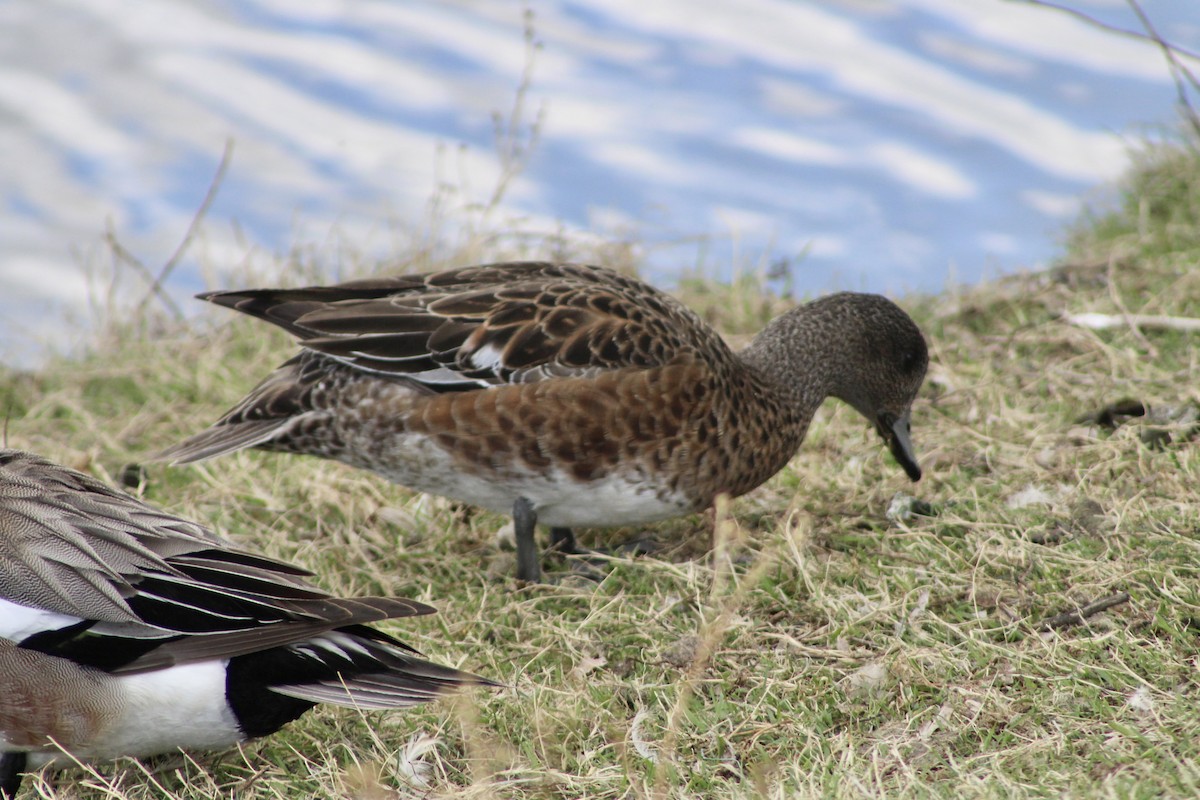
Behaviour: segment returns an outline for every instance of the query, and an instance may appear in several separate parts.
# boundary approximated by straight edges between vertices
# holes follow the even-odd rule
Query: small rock
[[[936,509],[932,504],[901,492],[897,492],[893,497],[885,514],[886,518],[893,523],[907,522],[916,516],[936,516]]]
[[[686,635],[665,650],[662,655],[663,661],[679,669],[685,669],[693,663],[696,657],[699,646],[699,638],[695,635]]]
[[[486,576],[489,580],[498,580],[505,581],[515,574],[516,570],[516,557],[514,552],[506,552],[502,551],[497,553],[487,561]]]
[[[1075,424],[1092,423],[1111,431],[1133,418],[1146,415],[1148,408],[1143,402],[1135,398],[1123,398],[1097,410],[1083,414],[1074,420]]]
[[[408,530],[418,525],[417,516],[405,508],[390,506],[380,506],[374,513],[375,519],[385,524],[404,530]]]
[[[1028,538],[1032,543],[1044,545],[1051,545],[1056,544],[1063,540],[1066,532],[1061,526],[1057,525],[1049,529],[1036,530],[1029,533]]]
[[[1038,451],[1034,456],[1034,462],[1039,466],[1047,470],[1053,470],[1058,466],[1059,460],[1059,452],[1057,448],[1045,447]]]

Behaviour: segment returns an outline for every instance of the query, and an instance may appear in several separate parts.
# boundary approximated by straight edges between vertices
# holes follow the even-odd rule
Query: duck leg
[[[580,555],[590,553],[591,551],[579,547],[571,528],[561,527],[552,527],[551,530],[552,541],[551,548],[559,552],[570,555]]]
[[[0,796],[6,800],[13,800],[22,782],[23,774],[27,764],[27,754],[23,752],[8,752],[0,756]]]
[[[524,497],[518,497],[514,503],[513,510],[514,531],[517,550],[517,579],[529,582],[540,582],[541,574],[539,556],[534,538],[537,516],[530,501]]]
[[[590,548],[579,546],[571,528],[551,528],[552,540],[551,549],[564,554],[581,556],[592,555],[610,556],[616,554],[632,556],[653,554],[658,548],[654,541],[648,538],[640,537],[626,543],[613,548]]]

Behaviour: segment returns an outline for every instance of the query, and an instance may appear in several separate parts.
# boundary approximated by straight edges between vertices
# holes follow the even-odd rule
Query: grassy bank
[[[395,629],[423,653],[508,684],[407,713],[367,714],[324,708],[243,752],[103,766],[30,781],[24,796],[100,798],[565,797],[1147,797],[1200,795],[1200,647],[1200,449],[1185,411],[1200,402],[1199,334],[1165,329],[1130,315],[1200,315],[1200,161],[1181,147],[1147,154],[1127,181],[1121,205],[1080,222],[1055,269],[932,297],[903,299],[930,340],[933,365],[914,414],[914,436],[927,477],[911,486],[855,412],[830,401],[791,466],[754,493],[716,512],[654,525],[647,533],[663,546],[654,558],[616,559],[600,584],[571,576],[556,585],[517,587],[511,578],[513,554],[496,544],[504,519],[410,492],[330,462],[266,454],[242,454],[191,468],[150,467],[135,489],[149,502],[212,525],[245,546],[305,563],[331,589],[348,593],[395,593],[429,601],[442,613]],[[125,466],[211,422],[294,347],[270,327],[215,309],[195,328],[141,321],[115,326],[92,354],[26,374],[0,374],[9,446],[27,448],[117,483]],[[732,288],[684,281],[681,296],[725,331],[743,336],[788,305],[751,278]],[[1083,417],[1123,399],[1135,399],[1161,417],[1100,416],[1109,427]],[[1115,314],[1120,325],[1096,331],[1064,315]],[[619,542],[641,531],[587,531],[587,544]],[[916,514],[888,512],[898,491],[917,497]],[[1106,611],[1063,617],[1098,599],[1113,603]]]

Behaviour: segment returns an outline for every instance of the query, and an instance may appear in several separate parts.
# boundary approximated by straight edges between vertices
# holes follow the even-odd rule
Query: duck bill
[[[880,434],[888,444],[891,453],[912,481],[916,482],[921,478],[922,472],[915,455],[910,436],[910,414],[906,412],[897,417],[887,413],[879,414],[877,426]]]

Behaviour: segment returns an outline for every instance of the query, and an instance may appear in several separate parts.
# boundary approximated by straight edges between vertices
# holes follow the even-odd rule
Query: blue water
[[[545,110],[540,145],[490,221],[497,233],[521,233],[537,255],[538,234],[565,230],[644,242],[649,273],[663,283],[700,264],[719,275],[785,260],[801,293],[843,287],[897,292],[930,291],[1007,271],[1041,267],[1058,255],[1063,233],[1084,203],[1104,203],[1133,143],[1169,134],[1177,118],[1175,88],[1155,46],[1111,35],[1056,11],[1000,0],[901,0],[879,3],[786,0],[579,0],[532,3],[538,52],[524,122]],[[0,215],[0,362],[30,363],[43,340],[66,345],[53,308],[77,313],[104,290],[103,232],[110,223],[126,247],[153,268],[173,252],[211,180],[226,139],[235,140],[235,157],[196,246],[168,284],[188,312],[201,310],[185,298],[209,276],[237,285],[246,267],[298,249],[313,252],[336,273],[347,250],[390,261],[403,253],[408,230],[420,230],[430,198],[448,184],[453,205],[486,202],[495,186],[494,117],[508,115],[525,63],[522,2],[354,0],[170,0],[134,5],[112,0],[66,0],[58,3],[0,4],[0,53],[0,190],[5,214]],[[1200,3],[1152,0],[1142,5],[1166,38],[1200,51]],[[1078,7],[1117,26],[1139,29],[1123,4],[1083,2]]]

